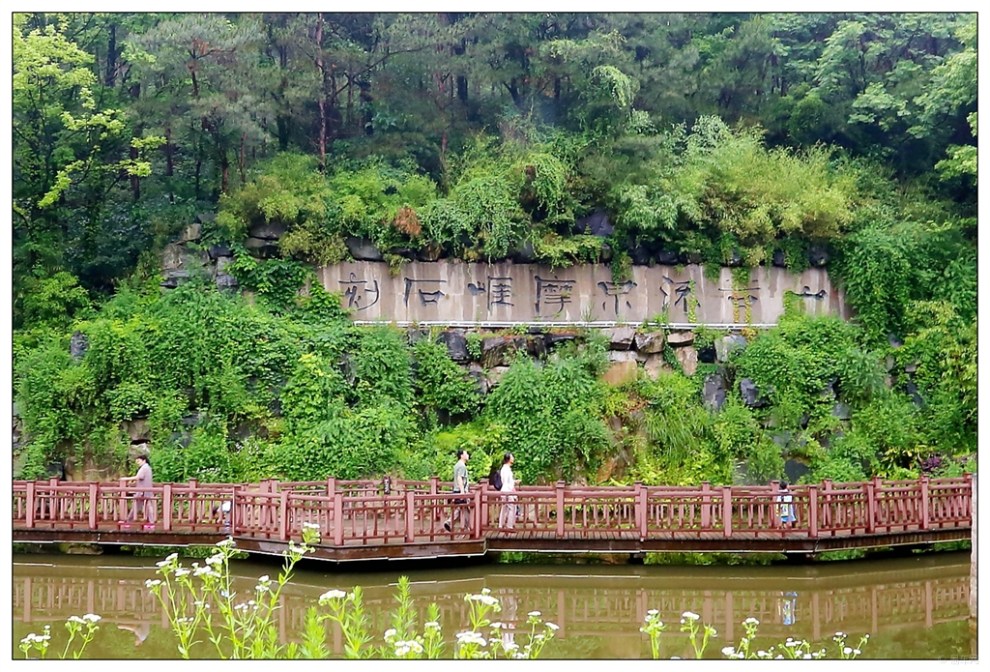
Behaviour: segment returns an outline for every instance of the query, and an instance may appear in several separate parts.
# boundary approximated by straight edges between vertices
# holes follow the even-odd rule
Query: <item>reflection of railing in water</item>
[[[659,609],[662,618],[674,627],[683,611],[693,611],[718,629],[722,641],[736,640],[742,634],[741,621],[752,616],[761,621],[760,635],[780,639],[793,634],[795,622],[813,641],[828,637],[837,630],[875,635],[908,627],[930,626],[967,619],[970,578],[963,567],[947,569],[949,574],[923,580],[903,580],[901,575],[885,581],[879,573],[876,584],[813,588],[814,582],[792,597],[779,591],[756,589],[711,589],[656,587],[587,588],[587,579],[576,593],[565,586],[547,586],[529,578],[508,575],[465,581],[413,584],[413,601],[423,623],[428,603],[437,602],[445,628],[461,628],[470,621],[463,593],[479,591],[487,583],[504,608],[494,619],[522,626],[530,610],[539,610],[544,618],[561,626],[557,636],[574,638],[636,636],[647,609]],[[101,615],[110,624],[129,625],[145,623],[167,627],[167,618],[141,579],[36,576],[15,578],[12,583],[14,619],[24,622],[49,622],[88,612]],[[315,603],[321,589],[290,584],[282,595],[277,618],[283,642],[296,636],[303,628],[306,610]],[[393,586],[370,586],[365,589],[365,601],[375,633],[390,627],[386,614],[395,606]],[[343,650],[339,631],[332,631],[329,643],[338,654]],[[245,588],[251,590],[249,580],[243,579]],[[785,617],[784,607],[794,608]]]

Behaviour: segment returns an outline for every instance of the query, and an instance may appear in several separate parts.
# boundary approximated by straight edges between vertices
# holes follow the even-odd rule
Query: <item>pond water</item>
[[[751,616],[760,620],[758,644],[765,647],[792,637],[826,645],[834,658],[832,635],[842,630],[854,647],[864,633],[871,636],[860,658],[972,660],[977,656],[976,632],[969,623],[970,555],[969,551],[843,562],[764,567],[556,564],[550,565],[481,563],[445,567],[398,563],[370,570],[311,562],[300,565],[282,595],[278,621],[283,642],[299,639],[306,611],[325,590],[363,588],[377,642],[389,623],[398,576],[408,576],[421,625],[431,601],[439,605],[442,627],[449,638],[469,624],[464,596],[488,587],[504,606],[497,620],[523,623],[531,610],[560,626],[556,637],[544,651],[544,658],[603,659],[650,658],[649,640],[638,630],[648,609],[657,609],[668,627],[662,638],[662,657],[693,657],[687,636],[678,629],[682,612],[693,611],[718,631],[705,656],[719,659],[722,647],[737,643],[744,632],[742,622]],[[64,620],[70,616],[96,612],[104,620],[85,657],[96,659],[176,659],[176,646],[161,607],[145,586],[145,579],[155,578],[157,557],[20,554],[13,556],[12,579],[13,655],[21,658],[16,644],[29,632],[40,633],[45,624],[52,625],[53,651],[64,641]],[[278,575],[279,563],[245,559],[232,565],[240,591],[250,592],[260,575]],[[341,633],[328,624],[327,645],[339,655],[342,650]],[[210,650],[203,647],[196,654],[209,658]]]

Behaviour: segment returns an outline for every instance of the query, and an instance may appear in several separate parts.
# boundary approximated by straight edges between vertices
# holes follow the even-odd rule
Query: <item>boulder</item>
[[[638,368],[637,362],[633,359],[624,361],[616,361],[611,364],[608,370],[604,373],[602,378],[604,382],[610,385],[617,386],[635,381],[637,376]]]
[[[700,264],[702,261],[702,254],[698,251],[684,251],[679,256],[679,262],[685,264]]]
[[[781,250],[777,249],[773,253],[771,262],[774,267],[785,268],[787,264],[786,263],[786,257],[785,253]]]
[[[661,372],[668,371],[672,371],[664,359],[662,354],[649,354],[643,364],[643,370],[648,377],[655,380],[659,377]]]
[[[908,381],[910,382],[905,383],[904,388],[905,392],[912,397],[912,400],[917,407],[922,408],[926,407],[926,402],[919,392],[919,389],[915,383]]]
[[[575,225],[575,229],[576,233],[596,236],[601,237],[608,237],[614,233],[614,227],[610,221],[607,213],[602,210],[596,210],[592,214],[577,221]]]
[[[747,344],[746,338],[740,335],[732,334],[714,340],[714,344],[717,362],[727,362],[731,352],[745,348]]]
[[[544,333],[542,336],[546,349],[549,350],[562,343],[574,341],[577,337],[576,334],[570,333]]]
[[[247,237],[244,243],[245,248],[252,252],[256,256],[268,259],[279,257],[279,249],[276,242],[268,239],[264,239],[256,237]]]
[[[634,351],[609,351],[607,355],[608,361],[613,362],[626,362],[631,361],[637,364],[638,360],[638,354]]]
[[[678,348],[692,345],[695,337],[694,332],[690,331],[674,331],[667,335],[666,340],[669,345],[674,348]]]
[[[851,417],[851,409],[846,403],[838,402],[833,406],[832,413],[833,416],[841,420],[849,420]]]
[[[714,411],[719,411],[725,403],[727,392],[725,379],[721,372],[716,372],[705,377],[702,390],[702,397],[703,405],[708,409]]]
[[[137,441],[141,441],[146,442],[150,440],[150,428],[148,420],[144,418],[140,418],[122,422],[123,429],[128,435],[132,442]]]
[[[503,376],[510,368],[506,366],[497,366],[487,370],[487,378],[490,390],[499,384]]]
[[[526,240],[520,243],[520,244],[510,251],[509,258],[516,263],[533,263],[537,261],[536,253],[533,245],[531,241]]]
[[[369,239],[349,236],[345,240],[346,246],[350,254],[355,260],[376,261],[383,261],[383,256],[381,252]]]
[[[176,243],[171,243],[166,245],[162,253],[162,269],[167,271],[174,269],[179,269],[183,267],[185,252],[182,246]]]
[[[829,255],[827,250],[824,246],[813,244],[808,248],[808,258],[809,264],[813,267],[824,267],[827,263],[829,259]]]
[[[175,288],[190,278],[190,274],[189,271],[183,270],[169,270],[164,273],[164,279],[160,284],[161,287],[169,289]]]
[[[88,338],[84,333],[77,331],[72,334],[69,345],[70,356],[77,361],[81,360],[85,355],[89,347]]]
[[[214,281],[216,287],[220,290],[235,290],[238,286],[238,281],[234,276],[224,273],[218,273]]]
[[[728,267],[741,267],[743,264],[743,258],[741,253],[739,249],[734,248],[728,258],[724,260],[724,265]]]
[[[277,222],[269,222],[267,223],[255,224],[250,227],[248,234],[252,237],[272,241],[276,241],[287,232],[287,228],[284,224]]]
[[[491,368],[508,365],[510,354],[518,350],[529,352],[528,342],[530,339],[525,336],[497,336],[482,339],[481,346],[481,362],[487,368]]]
[[[179,239],[180,243],[194,242],[200,240],[202,233],[202,225],[199,223],[193,223],[186,227]]]
[[[212,224],[215,220],[216,216],[216,212],[203,212],[195,215],[195,222],[202,224]]]
[[[652,258],[650,251],[644,245],[636,245],[627,248],[627,252],[631,260],[631,263],[635,265],[647,265],[651,262]]]
[[[699,362],[706,363],[714,363],[717,361],[715,344],[710,344],[703,347],[698,348],[698,354]]]
[[[420,341],[430,337],[430,330],[421,328],[409,328],[407,331],[407,342],[410,346],[414,345]],[[441,342],[441,338],[438,337],[437,342]]]
[[[223,244],[211,245],[207,250],[207,253],[210,259],[215,261],[221,258],[228,258],[233,256],[233,253],[229,245]]]
[[[478,393],[483,396],[489,392],[490,386],[488,379],[484,370],[479,367],[477,370],[472,370],[468,372],[469,377],[474,381]]]
[[[696,349],[692,346],[677,348],[674,352],[676,358],[680,364],[685,375],[692,376],[697,371],[698,358]]]
[[[739,389],[743,402],[747,407],[754,408],[762,408],[768,406],[769,402],[765,398],[761,396],[755,383],[750,379],[744,378],[739,381]]]
[[[440,259],[443,250],[439,244],[430,244],[420,249],[416,250],[415,257],[417,260],[425,262],[434,262]]]
[[[439,333],[436,342],[446,346],[448,354],[454,362],[468,362],[471,358],[467,346],[467,342],[465,334],[459,331],[451,330]]]
[[[666,250],[659,250],[654,255],[655,262],[661,265],[672,266],[679,264],[679,256],[677,252]]]
[[[636,333],[634,341],[636,350],[642,353],[649,354],[659,353],[663,351],[664,343],[664,333],[661,331],[648,332]]]
[[[615,350],[628,350],[632,348],[634,339],[636,335],[636,331],[634,327],[626,326],[612,328],[608,333],[610,341],[610,349]]]

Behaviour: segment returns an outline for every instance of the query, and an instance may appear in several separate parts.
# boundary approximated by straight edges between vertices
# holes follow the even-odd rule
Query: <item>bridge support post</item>
[[[725,486],[722,489],[723,519],[724,526],[723,529],[724,538],[730,538],[732,533],[732,502],[731,487]]]
[[[406,497],[406,526],[405,539],[407,543],[412,543],[415,539],[415,521],[414,498],[414,493],[411,489],[405,493]]]
[[[341,492],[335,492],[333,498],[333,537],[335,546],[342,546],[344,537],[343,504],[343,498]]]
[[[929,477],[923,475],[920,479],[921,513],[920,527],[923,531],[929,529],[930,523],[930,506]]]
[[[874,532],[876,524],[877,511],[876,490],[876,481],[869,481],[864,484],[866,499],[866,513],[865,530],[868,534]]]
[[[164,531],[169,532],[172,528],[172,500],[173,498],[172,483],[167,483],[163,485],[163,501],[162,522]]]
[[[473,495],[472,535],[471,539],[480,539],[482,526],[481,522],[482,492],[481,488],[475,488]]]
[[[35,512],[36,508],[35,495],[35,484],[33,481],[26,484],[26,524],[29,529],[33,529],[35,525]]]
[[[709,529],[711,525],[711,486],[709,482],[705,481],[701,485],[702,493],[701,522],[702,529],[705,530]]]
[[[809,529],[809,536],[812,538],[818,538],[819,534],[818,496],[818,485],[810,485],[808,489],[809,495],[809,517],[808,521]]]
[[[647,500],[648,491],[641,482],[635,482],[636,506],[636,520],[639,532],[641,542],[645,541],[647,533],[648,513],[648,498]]]
[[[487,481],[482,481],[479,488],[476,488],[481,503],[479,507],[479,524],[478,529],[479,539],[487,527],[490,519],[488,485]]]
[[[279,504],[280,509],[279,514],[279,539],[286,542],[289,538],[289,506],[288,502],[289,490],[284,490],[280,493]]]
[[[97,515],[98,511],[98,501],[99,503],[98,493],[99,487],[97,483],[89,483],[89,529],[96,530],[98,525],[98,519]]]
[[[556,533],[558,537],[562,537],[564,534],[565,523],[564,508],[564,495],[565,481],[558,481],[556,484]]]
[[[118,508],[116,518],[118,522],[122,522],[126,521],[130,513],[128,508],[129,504],[127,492],[124,488],[126,487],[126,481],[122,479],[119,481],[120,491],[118,501]],[[123,516],[120,515],[122,511]]]

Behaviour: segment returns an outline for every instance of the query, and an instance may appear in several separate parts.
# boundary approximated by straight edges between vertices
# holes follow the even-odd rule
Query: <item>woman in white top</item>
[[[516,496],[510,495],[504,495],[503,502],[499,517],[499,528],[503,530],[513,530],[514,528],[516,513]],[[515,492],[515,480],[511,465],[514,463],[514,456],[510,453],[505,453],[502,466],[500,472],[501,484],[502,482],[501,492]]]

